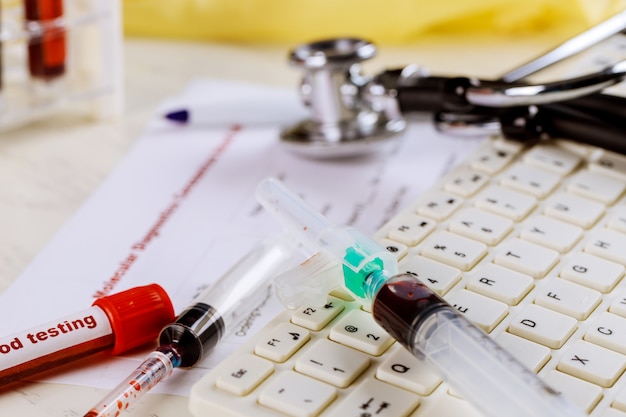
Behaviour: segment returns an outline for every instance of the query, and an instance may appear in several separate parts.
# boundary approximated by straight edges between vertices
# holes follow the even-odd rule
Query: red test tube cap
[[[117,354],[156,340],[162,328],[175,320],[174,308],[169,297],[163,288],[155,283],[146,286],[136,287],[108,296],[97,299],[93,304],[101,308],[108,316],[115,338],[114,346],[110,354]]]

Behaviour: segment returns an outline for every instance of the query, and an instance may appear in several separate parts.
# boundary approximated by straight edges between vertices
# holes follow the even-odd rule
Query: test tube
[[[24,15],[26,28],[29,34],[28,49],[28,63],[30,75],[34,78],[48,81],[57,78],[65,73],[66,51],[66,30],[62,27],[63,7],[63,0],[24,0]]]
[[[112,356],[153,341],[164,325],[170,323],[175,317],[172,304],[166,292],[157,283],[144,286],[137,287],[108,296],[97,299],[90,308],[29,329],[18,332],[0,339],[0,386],[20,380],[99,352],[109,350]]]
[[[0,1],[0,113],[3,109],[3,97],[4,77],[3,44],[3,40],[1,34],[3,33],[2,30],[2,9],[3,7]]]

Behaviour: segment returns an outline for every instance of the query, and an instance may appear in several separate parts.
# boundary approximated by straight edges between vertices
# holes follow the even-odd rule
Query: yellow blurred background
[[[541,31],[561,32],[565,35],[576,33],[623,9],[626,4],[625,0],[122,0],[125,35],[161,37],[197,40],[254,43],[291,43],[336,36],[356,36],[366,38],[380,44],[405,44],[435,34],[477,33],[512,36],[522,36]]]

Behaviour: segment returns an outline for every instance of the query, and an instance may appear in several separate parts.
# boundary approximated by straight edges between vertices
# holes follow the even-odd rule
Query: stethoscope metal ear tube
[[[497,82],[480,81],[476,87],[470,87],[466,94],[467,101],[473,105],[489,107],[509,107],[529,105],[537,105],[564,101],[593,94],[623,81],[626,76],[626,61],[621,61],[593,74],[578,77],[549,83],[534,85],[519,85]]]
[[[626,10],[613,16],[564,42],[551,50],[532,60],[510,71],[502,76],[500,80],[506,82],[516,82],[549,66],[583,51],[593,46],[626,29]]]
[[[421,80],[415,80],[413,86],[399,86],[391,87],[396,90],[400,108],[403,112],[416,111],[465,110],[477,106],[495,108],[535,105],[564,101],[586,96],[603,90],[622,81],[626,76],[626,59],[592,74],[548,83],[531,85],[525,84],[516,84],[459,77],[454,78],[438,77],[425,77]],[[401,73],[396,70],[388,73],[396,76]],[[390,88],[390,83],[387,79],[387,88]]]

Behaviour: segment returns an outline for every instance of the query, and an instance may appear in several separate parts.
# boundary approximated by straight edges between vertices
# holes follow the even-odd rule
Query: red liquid
[[[54,27],[47,27],[45,24],[53,21],[63,16],[63,0],[24,0],[24,6],[25,18],[27,22],[35,22],[43,24],[46,28],[42,34],[30,36],[28,47],[28,58],[30,74],[34,77],[46,79],[52,79],[62,75],[65,71],[66,49],[66,36],[65,29]]]
[[[409,348],[413,343],[413,336],[421,321],[428,317],[431,313],[440,308],[448,305],[444,300],[431,290],[416,277],[410,274],[401,274],[388,279],[375,296],[372,306],[372,313],[375,321],[400,343]]]
[[[86,342],[57,351],[41,357],[35,358],[27,362],[22,363],[8,369],[0,370],[0,386],[6,385],[37,374],[44,371],[67,364],[74,361],[102,351],[109,350],[113,347],[116,337],[112,334],[87,341]]]
[[[0,92],[1,92],[3,85],[3,64],[2,55],[3,57],[2,48],[2,44],[0,41]],[[0,33],[2,30],[2,7],[0,7]]]

